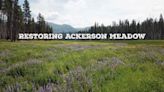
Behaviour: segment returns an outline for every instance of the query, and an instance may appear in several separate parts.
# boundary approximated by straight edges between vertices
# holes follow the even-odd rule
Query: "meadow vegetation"
[[[160,40],[153,41],[151,40],[141,41],[18,41],[14,43],[4,41],[0,41],[0,92],[164,92],[164,41]]]

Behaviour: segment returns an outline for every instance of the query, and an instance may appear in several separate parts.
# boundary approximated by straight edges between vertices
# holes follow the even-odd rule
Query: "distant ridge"
[[[76,33],[80,31],[88,30],[89,28],[90,27],[84,28],[75,28],[70,25],[66,24],[62,24],[62,25],[48,22],[47,24],[51,27],[52,27],[53,31],[53,33]]]

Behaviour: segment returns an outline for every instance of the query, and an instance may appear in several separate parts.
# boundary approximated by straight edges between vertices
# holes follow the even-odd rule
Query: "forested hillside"
[[[28,0],[25,0],[23,6],[22,6],[18,4],[18,0],[0,0],[0,39],[9,39],[7,40],[15,41],[17,38],[17,34],[20,33],[50,33],[52,32],[52,28],[49,27],[46,23],[44,17],[40,14],[39,13],[37,19],[36,23],[33,17],[32,17],[30,8]]]
[[[18,4],[18,0],[0,0],[0,39],[5,39],[13,41],[17,40],[17,37],[18,33],[52,33],[54,28],[52,30],[51,26],[49,26],[48,22],[46,22],[43,16],[39,13],[36,22],[34,17],[32,17],[30,7],[28,0],[25,0],[23,5],[22,6]],[[113,22],[113,24],[108,26],[100,25],[97,24],[99,23],[95,23],[95,25],[86,30],[83,30],[79,33],[146,33],[146,39],[152,39],[150,40],[159,39],[164,39],[164,20],[162,14],[161,14],[159,19],[148,18],[144,21],[142,22],[138,22],[135,20],[131,21],[127,20],[118,22],[120,23]],[[68,30],[69,33],[69,28],[67,28]]]
[[[87,33],[145,33],[147,34],[146,39],[152,39],[150,40],[157,39],[164,39],[164,20],[162,14],[161,14],[159,19],[148,18],[144,21],[140,23],[141,22],[136,22],[136,20],[134,20],[131,22],[128,20],[123,21],[119,21],[119,23],[113,22],[113,24],[108,26],[104,26],[102,23],[102,25],[98,25],[98,23],[94,23],[96,24],[90,28],[91,29],[85,31]],[[84,33],[84,31],[81,31],[80,33]]]

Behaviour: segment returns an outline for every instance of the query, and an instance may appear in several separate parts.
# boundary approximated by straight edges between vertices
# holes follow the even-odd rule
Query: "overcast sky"
[[[37,16],[39,12],[45,17],[46,21],[47,21],[60,24],[69,24],[75,27],[85,27],[93,25],[95,22],[102,23],[106,25],[112,24],[112,21],[116,21],[128,19],[130,20],[135,19],[138,21],[142,21],[148,17],[158,18],[161,13],[164,14],[164,0],[29,0],[31,8],[32,14],[35,18]],[[24,0],[20,0],[21,4]]]

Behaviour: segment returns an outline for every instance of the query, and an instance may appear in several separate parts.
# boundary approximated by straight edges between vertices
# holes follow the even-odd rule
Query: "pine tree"
[[[137,32],[137,30],[136,22],[137,21],[133,20],[130,26],[131,27],[131,31],[130,29],[131,33],[133,33]]]
[[[131,23],[127,20],[124,21],[120,20],[118,24],[115,22],[113,22],[113,25],[106,26],[102,25],[102,26],[97,25],[97,23],[95,23],[95,25],[91,27],[90,28],[88,31],[84,31],[87,33],[146,33],[147,35],[146,34],[146,39],[164,39],[164,20],[162,15],[161,13],[160,18],[159,20],[155,20],[151,18],[147,19],[144,21],[140,23],[135,21],[134,19]]]
[[[7,33],[5,32],[7,32],[6,27],[6,16],[4,8],[5,4],[4,6],[4,0],[0,0],[0,38],[2,39],[6,38]]]
[[[17,40],[17,36],[19,32],[23,33],[23,32],[40,33],[50,33],[52,32],[52,28],[49,27],[46,23],[44,17],[40,14],[39,13],[38,19],[38,23],[35,23],[35,21],[33,17],[31,20],[31,13],[29,5],[29,2],[26,0],[24,1],[23,8],[23,12],[20,5],[18,5],[18,0],[0,0],[0,40],[1,38],[10,39],[12,41],[13,41]]]
[[[2,8],[2,0],[0,0],[0,11]]]
[[[2,17],[2,0],[0,0],[0,40],[2,37],[2,26],[3,22]]]
[[[35,26],[35,24],[36,26],[35,21],[33,17],[31,21],[31,25],[30,28],[31,26],[30,30],[31,28],[31,33],[36,33]]]
[[[7,16],[7,38],[5,39],[11,39],[11,38],[12,32],[11,34],[12,30],[12,23],[13,9],[13,4],[12,0],[4,0],[4,12]]]
[[[24,21],[23,16],[23,12],[20,5],[19,7],[18,5],[18,16],[17,14],[18,18],[19,30],[20,33],[23,33],[24,27]]]
[[[21,10],[21,9],[19,5],[18,4],[18,0],[13,0],[12,9],[12,18],[11,25],[12,23],[11,28],[11,32],[10,37],[11,35],[11,41],[16,41],[18,32],[19,32],[21,25],[20,24],[22,23],[21,19],[22,21]]]
[[[37,21],[38,25],[38,32],[40,33],[44,33],[46,29],[45,26],[46,28],[45,21],[45,20],[43,16],[39,13],[37,18],[38,22]]]
[[[24,23],[25,27],[24,31],[27,32],[31,31],[29,30],[30,26],[29,27],[31,20],[31,13],[29,4],[28,0],[25,0],[23,5],[23,9]]]
[[[160,28],[161,38],[163,38],[164,40],[164,20],[162,14],[160,15],[159,24],[159,28],[160,26],[159,30]]]

